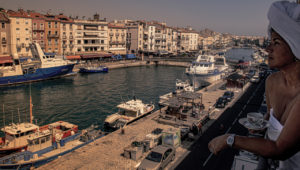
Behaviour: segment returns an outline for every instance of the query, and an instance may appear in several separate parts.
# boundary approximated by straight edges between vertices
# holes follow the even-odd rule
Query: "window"
[[[55,22],[55,28],[57,28],[57,22]]]
[[[16,38],[17,41],[20,41],[20,38]]]
[[[55,31],[55,35],[58,35],[58,33],[59,32]]]
[[[58,41],[59,40],[55,39],[55,45],[58,45]]]
[[[70,44],[73,44],[73,41],[70,41]]]
[[[19,24],[19,21],[16,21],[16,24]]]
[[[17,31],[21,29],[20,28],[16,28]]]
[[[48,22],[48,27],[51,28],[51,22]]]
[[[48,40],[48,45],[51,45],[51,40]],[[51,49],[50,48],[50,50],[51,50]]]
[[[51,31],[48,31],[48,35],[51,35]]]
[[[38,24],[35,23],[32,25],[36,26]]]
[[[81,40],[79,40],[78,39],[77,44],[81,44]]]
[[[104,47],[101,47],[101,51],[104,51]]]
[[[26,21],[25,24],[28,25],[28,21]]]
[[[2,23],[2,28],[5,28],[5,23]]]
[[[104,44],[104,40],[101,40],[101,44]]]
[[[30,38],[26,38],[26,41],[30,40],[28,39]]]

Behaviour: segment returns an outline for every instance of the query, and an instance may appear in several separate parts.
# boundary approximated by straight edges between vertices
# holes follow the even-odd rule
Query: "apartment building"
[[[10,40],[10,21],[6,13],[4,12],[0,12],[0,24],[1,22],[0,31],[0,56],[3,55],[10,55],[10,45],[11,47]]]
[[[62,55],[70,55],[75,54],[76,50],[75,45],[75,36],[74,38],[75,32],[75,28],[74,21],[70,18],[61,14],[60,13],[57,17],[60,21],[60,42],[61,46],[60,47],[62,50]]]
[[[76,53],[80,54],[81,53],[98,53],[102,51],[108,51],[108,23],[104,20],[100,20],[96,17],[99,15],[95,15],[93,20],[74,19],[75,27],[76,25],[75,36],[75,43]]]
[[[125,25],[127,29],[126,44],[127,53],[140,53],[143,51],[144,41],[144,32],[145,22],[141,21],[131,21],[125,20]]]
[[[45,19],[44,15],[41,14],[36,12],[29,12],[29,14],[32,20],[32,41],[33,43],[37,43],[41,46],[42,50],[45,50],[46,45],[45,44],[47,37],[45,34]]]
[[[178,52],[178,37],[179,33],[178,33],[177,29],[173,28],[171,28],[172,30],[171,34],[172,38],[171,45],[171,50],[173,54],[177,54]]]
[[[10,29],[11,53],[14,59],[18,59],[20,57],[32,57],[32,56],[30,48],[30,44],[32,41],[32,20],[30,17],[29,13],[25,12],[25,11],[21,9],[17,11],[8,10],[7,13],[9,17],[10,21]]]
[[[155,39],[156,25],[149,22],[148,22],[145,27],[144,36],[144,40],[143,38],[144,43],[143,47],[143,51],[149,53],[154,53],[155,51]]]
[[[60,21],[56,15],[48,14],[45,15],[45,29],[46,39],[45,48],[45,52],[62,54],[62,51],[60,37]]]
[[[109,46],[108,51],[114,54],[126,54],[126,38],[127,30],[124,24],[114,24],[110,23],[109,25],[108,23],[108,28],[109,42]]]

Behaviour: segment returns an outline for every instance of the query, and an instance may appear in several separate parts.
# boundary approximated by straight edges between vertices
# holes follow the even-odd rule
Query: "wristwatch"
[[[235,139],[235,134],[230,134],[227,138],[226,142],[228,146],[232,147],[234,143]]]

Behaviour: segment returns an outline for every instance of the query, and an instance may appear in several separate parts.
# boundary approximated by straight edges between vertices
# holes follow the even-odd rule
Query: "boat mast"
[[[4,107],[4,103],[3,106],[3,119],[4,129],[5,127],[5,118]]]
[[[32,123],[33,118],[32,113],[32,109],[33,105],[32,104],[31,91],[31,82],[30,84],[30,123]]]

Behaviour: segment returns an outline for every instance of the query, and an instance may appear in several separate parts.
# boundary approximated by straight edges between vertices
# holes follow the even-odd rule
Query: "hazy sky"
[[[96,13],[100,14],[101,18],[105,18],[109,21],[117,19],[148,20],[146,21],[155,20],[165,22],[170,26],[177,26],[181,27],[190,26],[197,30],[201,30],[205,28],[209,28],[215,31],[224,33],[226,32],[238,35],[266,35],[267,25],[268,25],[267,12],[271,3],[276,0],[106,0],[108,1],[100,0],[0,0],[0,7],[7,9],[17,10],[19,8],[34,10],[38,12],[45,13],[50,10],[54,14],[63,13],[68,16],[91,17]]]

